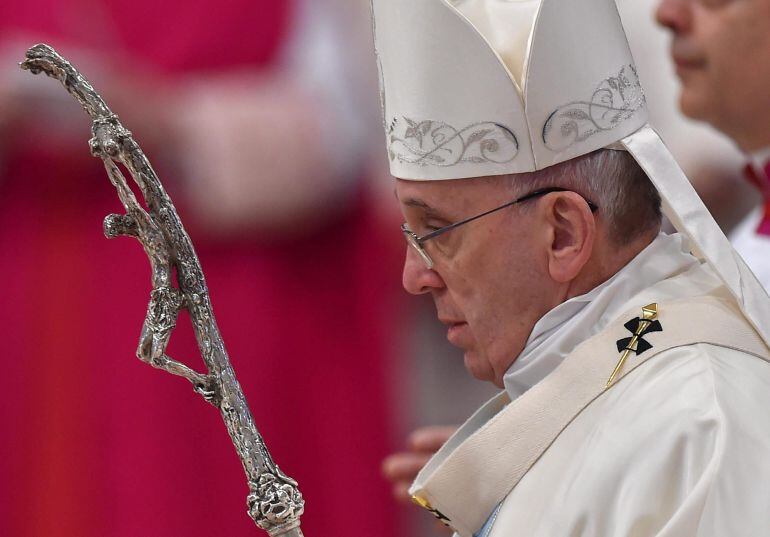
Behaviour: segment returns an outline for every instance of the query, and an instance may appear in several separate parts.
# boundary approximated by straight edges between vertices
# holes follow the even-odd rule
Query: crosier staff
[[[60,81],[68,92],[81,104],[92,120],[92,137],[89,143],[92,155],[102,159],[108,175],[126,211],[124,215],[110,214],[104,220],[104,232],[107,237],[132,236],[140,241],[150,261],[152,273],[152,292],[137,351],[138,358],[152,366],[187,379],[193,384],[194,390],[219,409],[246,474],[250,491],[247,500],[249,514],[256,524],[273,537],[302,537],[299,519],[304,509],[304,501],[294,480],[285,475],[274,462],[255,424],[242,390],[235,376],[214,318],[208,291],[198,258],[173,204],[139,145],[86,79],[52,48],[44,44],[38,44],[28,50],[20,67],[35,74],[42,72]],[[181,309],[189,310],[199,348],[208,371],[203,374],[168,356],[165,351]],[[141,191],[148,210],[139,204],[117,164],[126,168]]]

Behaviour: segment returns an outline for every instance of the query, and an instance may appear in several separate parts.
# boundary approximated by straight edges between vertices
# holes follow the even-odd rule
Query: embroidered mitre
[[[612,144],[640,128],[648,121],[644,98],[615,4],[604,0],[387,0],[374,0],[375,42],[380,69],[382,100],[392,175],[408,180],[448,179],[527,172],[541,169]]]

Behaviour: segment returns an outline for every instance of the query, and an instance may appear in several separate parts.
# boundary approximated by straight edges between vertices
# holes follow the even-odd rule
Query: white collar
[[[578,344],[603,330],[609,323],[623,311],[628,301],[643,290],[663,280],[681,273],[698,264],[698,260],[690,254],[685,237],[679,234],[667,235],[661,232],[656,239],[610,279],[587,293],[564,302],[546,314],[536,323],[524,349],[504,375],[504,385],[510,399],[514,400],[551,373]]]

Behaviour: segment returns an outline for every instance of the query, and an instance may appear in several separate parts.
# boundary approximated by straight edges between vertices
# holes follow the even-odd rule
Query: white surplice
[[[505,377],[506,391],[472,417],[422,471],[412,488],[464,536],[497,537],[758,537],[770,534],[770,363],[770,353],[736,309],[724,306],[732,301],[710,269],[688,254],[680,236],[660,236],[614,277],[586,295],[572,299],[551,311],[538,322],[523,353]],[[616,359],[615,338],[623,335],[623,316],[651,302],[661,303],[663,332],[649,336],[658,353],[635,366],[608,391],[601,391]],[[719,296],[720,308],[709,310],[702,296]],[[601,384],[594,397],[585,385],[593,374]],[[708,329],[702,327],[718,316],[709,312],[718,312],[721,320]],[[574,393],[584,390],[584,402],[578,402]],[[510,491],[504,480],[513,475]],[[493,500],[502,491],[501,501]]]

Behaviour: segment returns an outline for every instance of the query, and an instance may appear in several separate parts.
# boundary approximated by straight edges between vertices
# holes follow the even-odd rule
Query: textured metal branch
[[[219,409],[246,474],[250,491],[247,500],[249,514],[258,526],[273,536],[302,537],[299,519],[304,509],[304,502],[295,481],[282,473],[271,457],[256,427],[242,390],[235,376],[214,318],[208,291],[198,258],[173,204],[139,146],[87,80],[68,62],[47,45],[39,44],[29,49],[20,67],[36,74],[41,72],[60,81],[68,92],[75,97],[92,119],[91,153],[101,159],[126,211],[124,215],[109,214],[103,223],[106,237],[131,236],[140,241],[150,261],[152,272],[152,290],[136,356],[150,365],[187,379],[193,384],[194,390]],[[165,351],[181,308],[189,311],[199,348],[208,371],[204,375],[166,355]],[[138,202],[118,164],[126,168],[141,191],[147,210]]]

